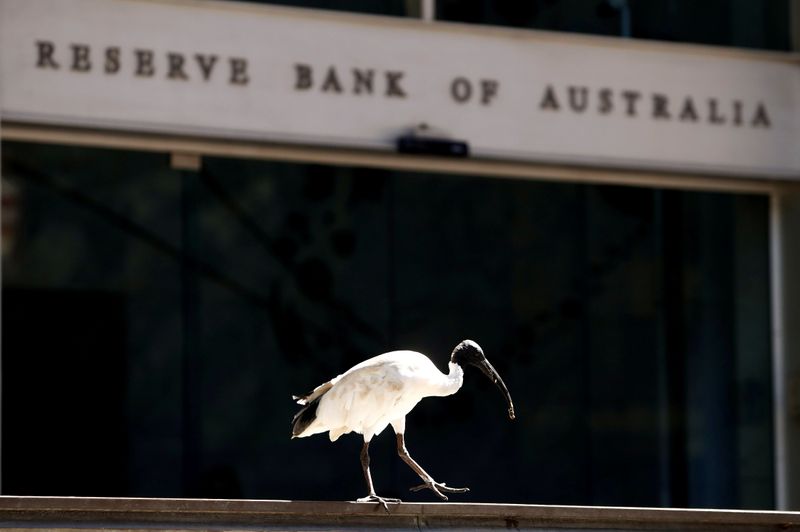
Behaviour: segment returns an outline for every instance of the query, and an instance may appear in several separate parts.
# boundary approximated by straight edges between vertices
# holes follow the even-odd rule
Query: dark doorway
[[[3,313],[2,351],[3,355],[2,389],[3,453],[3,493],[17,495],[105,495],[124,494],[126,489],[125,384],[125,299],[118,294],[52,289],[4,288],[2,295]]]

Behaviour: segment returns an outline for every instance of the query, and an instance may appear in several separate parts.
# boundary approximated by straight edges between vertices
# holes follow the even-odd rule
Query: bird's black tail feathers
[[[299,436],[316,418],[317,408],[320,400],[324,394],[317,397],[301,408],[295,415],[292,420],[292,438]]]

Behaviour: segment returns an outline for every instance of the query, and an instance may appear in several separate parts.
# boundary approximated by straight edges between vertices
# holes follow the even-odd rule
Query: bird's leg
[[[396,433],[397,445],[397,451],[402,460],[408,464],[419,476],[423,480],[424,484],[411,488],[410,491],[418,491],[424,489],[430,489],[443,500],[449,500],[442,492],[453,493],[462,493],[470,490],[467,488],[455,488],[449,487],[444,483],[437,483],[410,455],[405,446],[403,433]]]
[[[389,513],[387,502],[401,502],[400,499],[378,497],[375,492],[369,468],[370,460],[368,451],[369,441],[365,441],[360,455],[361,463],[364,476],[369,492],[368,496],[357,499],[357,502],[377,502],[382,505],[386,512]]]

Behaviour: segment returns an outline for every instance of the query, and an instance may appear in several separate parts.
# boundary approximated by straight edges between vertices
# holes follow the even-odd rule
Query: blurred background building
[[[505,379],[518,406],[518,421],[508,423],[501,397],[468,374],[463,391],[452,398],[421,403],[408,419],[408,448],[439,479],[473,488],[458,501],[643,506],[800,509],[800,3],[790,0],[285,1],[282,7],[232,1],[4,1],[2,102],[2,494],[351,500],[364,494],[357,454],[361,442],[352,436],[331,444],[325,437],[290,441],[291,398],[363,359],[394,348],[413,348],[429,355],[444,370],[451,349],[465,337],[478,341]],[[311,71],[329,106],[352,105],[336,97],[349,89],[351,68],[360,67],[377,113],[416,98],[411,72],[393,66],[405,58],[394,46],[395,33],[424,31],[424,38],[469,51],[457,65],[437,58],[438,49],[418,54],[418,63],[433,72],[454,68],[478,79],[474,64],[486,65],[470,39],[490,39],[484,49],[491,65],[495,44],[595,48],[626,65],[627,58],[642,51],[666,65],[697,64],[724,77],[741,63],[753,99],[718,104],[726,125],[716,125],[705,100],[714,94],[697,95],[698,110],[688,111],[680,99],[668,104],[710,139],[722,129],[766,129],[793,149],[775,148],[775,169],[651,163],[581,156],[599,137],[582,140],[580,127],[559,133],[574,137],[577,153],[526,157],[481,154],[470,128],[485,124],[485,138],[502,137],[499,124],[463,107],[444,136],[467,141],[474,158],[444,158],[357,145],[335,138],[274,138],[177,126],[210,108],[196,94],[217,82],[246,109],[281,84],[298,98]],[[489,104],[499,103],[517,81],[538,75],[530,106],[544,117],[581,107],[583,84],[602,102],[602,86],[588,67],[583,80],[549,81],[563,67],[531,74],[525,62],[514,63],[511,76],[449,87],[456,107],[468,92],[476,107],[480,87]],[[395,456],[394,443],[384,435],[371,446],[376,487],[384,495],[408,500],[432,500],[429,494],[408,494],[415,475]],[[286,18],[288,30],[333,61],[313,66],[289,44],[264,30],[264,47],[230,51],[241,38],[228,16],[258,22]],[[119,110],[132,118],[119,122],[101,109],[123,106],[148,90],[138,85],[152,67],[168,99],[158,120],[136,107]],[[356,25],[361,34],[375,34],[377,65],[358,64],[361,48],[348,41],[323,39],[324,28]],[[263,118],[267,125],[290,129],[315,120],[316,103]],[[259,86],[261,56],[287,56],[287,67]],[[211,12],[218,24],[205,33],[204,49],[185,36]],[[710,141],[708,152],[721,159],[747,158],[747,141],[726,150]],[[407,126],[430,117],[409,107],[384,112],[407,121],[379,127]],[[633,61],[616,94],[651,75]],[[629,118],[641,137],[660,126],[653,115]],[[27,97],[60,112],[37,114],[14,106]],[[692,92],[692,79],[665,78],[665,91]],[[626,125],[621,95],[608,134]],[[376,114],[353,112],[349,120],[358,128]],[[784,98],[778,106],[758,96],[760,87]],[[130,13],[130,28],[101,16]],[[639,115],[651,115],[649,94],[643,93]],[[784,78],[755,75],[773,67]],[[161,7],[182,15],[162,18]]]

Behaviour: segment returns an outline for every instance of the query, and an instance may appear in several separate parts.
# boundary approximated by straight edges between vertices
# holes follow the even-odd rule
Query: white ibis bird
[[[508,404],[508,414],[511,420],[515,418],[513,402],[504,382],[485,356],[480,346],[472,340],[463,340],[451,353],[448,375],[440,372],[428,357],[418,352],[405,350],[385,353],[364,361],[305,395],[293,398],[303,407],[292,419],[292,438],[305,437],[328,431],[330,441],[335,441],[343,434],[355,432],[363,435],[364,442],[360,456],[364,477],[369,491],[366,497],[358,499],[358,502],[379,502],[388,513],[387,502],[400,502],[400,500],[380,497],[375,492],[369,468],[369,442],[391,424],[395,432],[398,456],[418,474],[424,483],[410,490],[430,489],[443,500],[447,500],[445,493],[466,492],[468,488],[453,488],[435,481],[408,453],[404,442],[405,417],[421,399],[431,396],[448,396],[458,391],[463,384],[464,367],[470,365],[478,368],[499,387]]]

